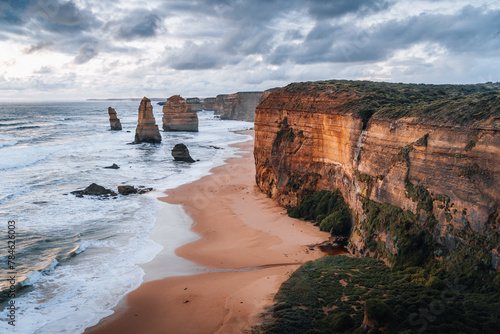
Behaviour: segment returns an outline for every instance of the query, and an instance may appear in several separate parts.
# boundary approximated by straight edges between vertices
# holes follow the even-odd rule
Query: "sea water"
[[[163,191],[196,180],[209,173],[210,168],[223,164],[224,159],[236,155],[236,149],[229,144],[246,141],[249,137],[232,131],[253,128],[252,122],[222,121],[210,111],[199,111],[199,133],[161,131],[162,144],[130,144],[134,139],[139,101],[124,102],[108,101],[104,102],[9,104],[0,105],[0,286],[2,292],[0,300],[0,333],[80,333],[112,313],[111,309],[129,292],[135,289],[143,282],[144,272],[140,265],[149,262],[163,249],[150,238],[159,210],[169,210],[156,199]],[[105,199],[88,196],[81,198],[72,195],[71,191],[87,188],[93,182],[115,191],[119,185],[153,187],[156,191],[143,195],[131,195]],[[176,245],[192,237],[186,219],[176,208],[166,221],[169,225],[165,244]],[[176,143],[186,143],[193,158],[199,161],[193,164],[173,161],[171,150]],[[107,110],[109,106],[115,108],[123,126],[123,131],[110,131]],[[15,249],[9,254],[9,221],[15,221]],[[15,301],[15,327],[8,323],[11,312],[8,306]],[[155,118],[161,129],[161,106],[154,105]],[[16,285],[15,298],[8,297],[13,275]],[[105,169],[114,163],[118,165],[120,169]],[[15,255],[9,264],[9,255]],[[180,274],[173,269],[171,275]]]

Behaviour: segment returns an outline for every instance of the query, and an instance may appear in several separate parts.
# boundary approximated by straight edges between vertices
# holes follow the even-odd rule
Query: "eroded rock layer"
[[[163,107],[163,119],[162,117],[164,131],[183,131],[198,132],[198,117],[196,112],[187,104],[186,100],[179,95],[174,95],[167,99],[166,103]]]
[[[447,247],[454,247],[462,241],[458,231],[471,231],[486,238],[500,231],[499,215],[500,209],[500,132],[499,85],[432,86],[340,81],[292,84],[272,93],[256,108],[255,129],[255,144],[256,182],[260,189],[284,206],[294,206],[307,194],[314,191],[340,189],[353,211],[354,225],[350,246],[353,253],[367,253],[366,232],[361,223],[367,219],[363,204],[368,200],[389,204],[414,212],[423,225],[431,219],[437,224],[431,231],[438,242],[448,243]],[[498,268],[498,241],[492,239],[489,252],[492,264]],[[389,250],[394,243],[387,234],[380,233],[379,240],[388,243]]]
[[[138,124],[136,130],[135,139],[135,143],[147,142],[154,143],[161,143],[161,136],[153,114],[153,108],[151,102],[148,98],[144,97],[141,102],[138,111]]]

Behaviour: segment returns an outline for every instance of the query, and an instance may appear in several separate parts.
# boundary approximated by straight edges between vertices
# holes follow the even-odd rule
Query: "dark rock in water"
[[[119,169],[120,167],[114,163],[110,166],[105,167],[103,168],[110,169]]]
[[[195,162],[195,160],[190,156],[188,148],[184,144],[180,143],[182,144],[176,144],[172,150],[171,153],[174,158],[176,161]]]
[[[128,185],[124,185],[126,186],[118,186],[118,192],[123,195],[125,195],[134,194],[138,192],[138,189],[134,188],[135,187]]]
[[[73,194],[77,196],[78,197],[83,197],[83,195],[104,196],[108,196],[110,195],[115,197],[116,193],[109,189],[103,187],[94,183],[92,183],[92,184],[83,190],[79,190],[71,192],[71,194]]]

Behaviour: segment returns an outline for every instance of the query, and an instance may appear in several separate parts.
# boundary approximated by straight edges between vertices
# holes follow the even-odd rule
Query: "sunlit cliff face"
[[[380,203],[387,203],[416,213],[422,222],[433,215],[438,222],[436,229],[437,236],[447,234],[450,229],[469,229],[480,234],[488,233],[491,224],[498,225],[498,204],[500,200],[500,135],[498,127],[488,120],[474,126],[442,125],[407,117],[394,119],[372,116],[363,131],[363,119],[355,113],[357,101],[363,93],[355,90],[317,89],[305,86],[293,92],[291,88],[284,88],[272,94],[257,108],[255,126],[256,184],[269,196],[275,198],[284,206],[294,206],[306,194],[312,191],[340,189],[349,204],[359,219],[364,219],[363,199],[370,199]]]

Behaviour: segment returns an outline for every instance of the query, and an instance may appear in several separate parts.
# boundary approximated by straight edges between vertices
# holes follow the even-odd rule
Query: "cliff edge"
[[[398,253],[399,245],[395,232],[380,222],[385,205],[410,213],[419,229],[431,236],[435,259],[442,262],[459,260],[455,253],[465,251],[459,246],[467,244],[480,252],[481,261],[494,270],[499,270],[500,255],[500,84],[448,85],[401,84],[334,80],[318,82],[294,83],[272,93],[256,108],[255,127],[255,144],[256,182],[260,189],[284,206],[296,206],[305,195],[321,190],[340,190],[353,212],[353,226],[350,237],[349,250],[354,254],[386,258]]]

